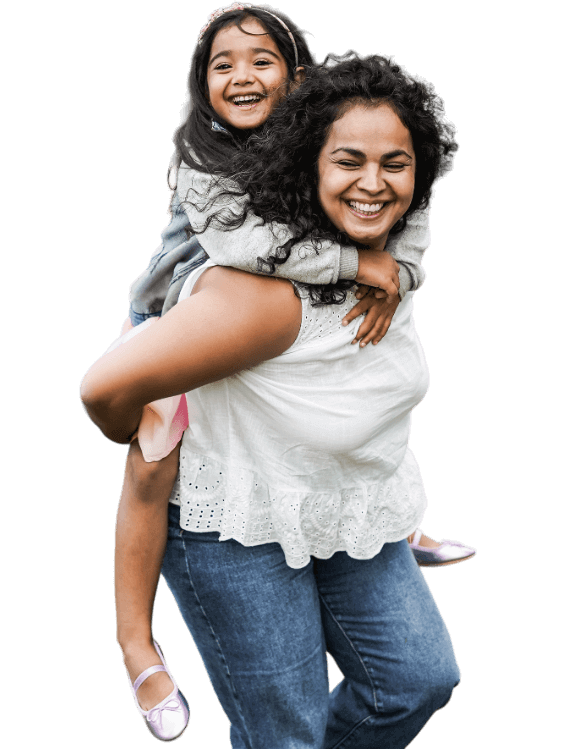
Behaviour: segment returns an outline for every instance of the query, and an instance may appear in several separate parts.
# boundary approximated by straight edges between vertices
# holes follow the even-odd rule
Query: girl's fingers
[[[352,344],[359,342],[362,347],[371,341],[377,332],[376,323],[378,321],[379,317],[374,309],[370,309],[363,323],[361,324],[356,336],[352,342]]]
[[[362,315],[366,312],[369,307],[369,305],[366,300],[362,300],[362,301],[355,305],[350,311],[343,319],[342,324],[345,326],[358,317]]]
[[[363,299],[369,292],[372,287],[368,286],[369,285],[360,284],[357,290],[355,295],[357,299]]]

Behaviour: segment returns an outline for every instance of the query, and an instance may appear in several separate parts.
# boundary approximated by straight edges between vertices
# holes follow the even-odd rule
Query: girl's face
[[[277,105],[289,93],[287,65],[275,42],[260,22],[254,18],[249,18],[243,22],[244,32],[234,25],[223,28],[216,34],[211,47],[207,72],[207,83],[210,103],[216,114],[223,120],[238,129],[244,130],[257,128],[264,123]]]
[[[361,104],[354,106],[332,124],[318,160],[318,173],[319,177],[318,196],[323,209],[336,228],[344,232],[352,239],[373,249],[383,250],[390,230],[409,208],[413,196],[415,179],[415,156],[410,133],[390,106],[385,103],[370,108]]]

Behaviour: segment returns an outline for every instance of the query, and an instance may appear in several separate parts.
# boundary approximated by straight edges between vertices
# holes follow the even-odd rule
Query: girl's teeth
[[[258,96],[250,95],[245,95],[247,96],[243,96],[235,97],[233,100],[235,104],[242,103],[251,102],[255,102],[259,101],[259,97]]]

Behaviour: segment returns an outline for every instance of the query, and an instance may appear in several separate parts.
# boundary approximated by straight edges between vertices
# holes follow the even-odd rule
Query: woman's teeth
[[[356,211],[365,215],[373,215],[380,211],[384,204],[385,203],[370,204],[362,203],[355,201],[348,201],[348,203],[352,209]]]

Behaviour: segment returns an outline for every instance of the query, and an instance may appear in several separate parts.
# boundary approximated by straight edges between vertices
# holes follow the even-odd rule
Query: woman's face
[[[221,119],[238,129],[253,129],[263,124],[277,105],[288,94],[288,70],[287,65],[277,45],[261,23],[253,17],[242,22],[244,32],[234,25],[223,28],[216,34],[211,47],[207,72],[207,82],[210,104]]]
[[[344,232],[352,239],[373,249],[383,250],[390,230],[409,208],[413,196],[415,179],[415,156],[410,132],[387,103],[376,106],[355,105],[331,125],[327,139],[319,155],[318,164],[319,185],[318,196],[323,209],[336,228]]]

